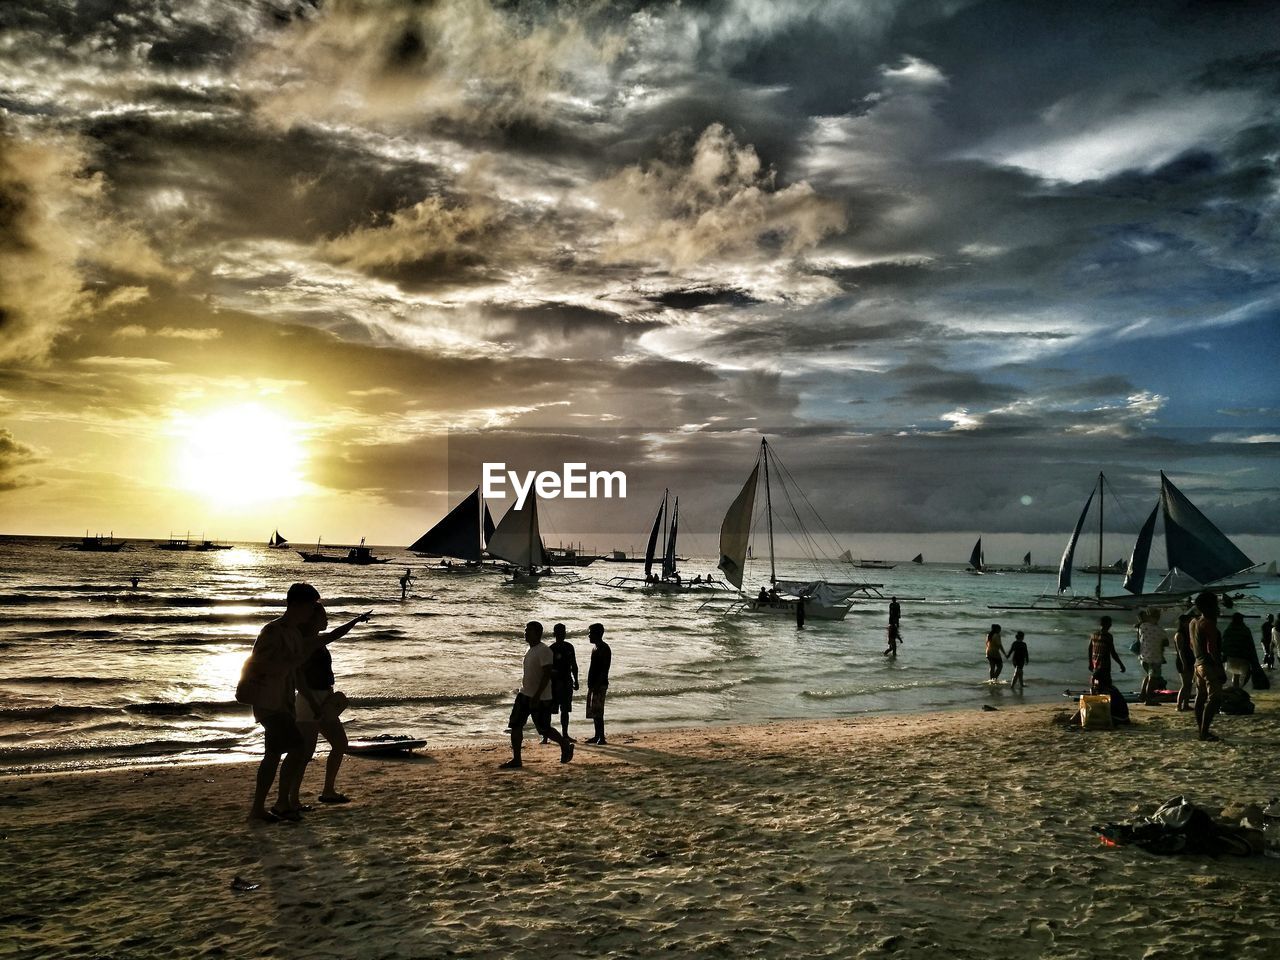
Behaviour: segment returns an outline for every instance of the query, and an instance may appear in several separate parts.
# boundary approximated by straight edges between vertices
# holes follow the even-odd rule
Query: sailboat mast
[[[774,547],[774,537],[769,472],[769,461],[767,440],[762,438],[762,455],[764,463],[764,468],[766,500],[766,509],[768,525],[769,548],[771,573],[771,585],[777,583],[776,570],[776,563]]]
[[[667,513],[669,498],[669,488],[664,489],[664,498],[661,509],[661,514],[662,518],[660,522],[662,528],[663,542],[662,556],[664,557],[664,568],[665,566],[665,558],[667,553],[668,533],[668,526]]]
[[[1102,589],[1103,549],[1103,531],[1104,509],[1104,474],[1100,472],[1098,481],[1099,499],[1099,533],[1098,556],[1098,569],[1095,596],[1100,598]]]

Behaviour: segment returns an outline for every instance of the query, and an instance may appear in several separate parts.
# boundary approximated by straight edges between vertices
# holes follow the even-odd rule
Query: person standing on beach
[[[986,636],[985,647],[985,652],[989,665],[989,681],[996,681],[1003,670],[1003,658],[1008,655],[1002,643],[1001,630],[1000,624],[992,624],[990,630]]]
[[[604,710],[611,663],[611,647],[604,639],[604,626],[598,622],[589,626],[589,640],[593,646],[587,679],[588,689],[586,709],[586,716],[594,720],[595,735],[586,742],[601,745],[607,744],[604,722]]]
[[[1233,688],[1242,688],[1252,675],[1254,665],[1258,662],[1253,636],[1240,612],[1235,612],[1222,634],[1221,651],[1224,667],[1231,679]]]
[[[1169,644],[1165,630],[1158,625],[1162,614],[1159,608],[1151,607],[1141,614],[1138,626],[1139,657],[1144,671],[1144,677],[1141,690],[1141,701],[1149,706],[1153,703],[1155,694],[1163,686],[1162,666],[1165,662],[1164,651]]]
[[[1014,667],[1014,671],[1011,681],[1011,688],[1016,686],[1021,693],[1024,688],[1024,667],[1029,661],[1028,647],[1025,641],[1025,635],[1023,631],[1016,631],[1014,641],[1009,648],[1010,658]]]
[[[1178,620],[1178,625],[1173,640],[1176,658],[1176,667],[1182,680],[1176,703],[1176,710],[1180,712],[1189,710],[1195,688],[1195,658],[1190,639],[1190,622],[1192,618],[1191,614],[1180,614]]]
[[[371,619],[371,611],[356,617],[326,634],[328,623],[327,613],[322,605],[317,604],[315,613],[303,633],[319,640],[321,644],[298,670],[296,708],[297,723],[304,741],[303,767],[297,778],[290,801],[290,809],[302,812],[307,811],[298,798],[306,767],[314,756],[319,736],[323,735],[330,746],[323,788],[317,799],[322,803],[341,804],[350,802],[350,798],[337,791],[336,782],[348,741],[336,702],[328,699],[334,695],[335,678],[328,644],[339,640],[358,624]]]
[[[898,642],[900,642],[900,638],[899,629],[896,623],[891,622],[887,628],[887,646],[883,655],[890,659],[896,659]]]
[[[572,707],[573,692],[579,689],[579,672],[574,648],[566,639],[566,626],[562,623],[556,623],[553,628],[554,641],[550,646],[553,656],[552,679],[552,698],[554,706],[559,710],[562,733],[565,738],[569,738],[569,719]],[[543,743],[549,742],[544,735]]]
[[[408,591],[410,586],[415,578],[412,576],[410,568],[406,568],[405,573],[399,578],[402,594],[402,600],[407,600]]]
[[[561,746],[561,763],[571,762],[574,752],[574,743],[554,729],[551,720],[554,705],[551,688],[553,657],[550,647],[542,642],[543,626],[539,621],[531,621],[526,625],[525,638],[529,648],[524,658],[522,684],[512,709],[510,728],[512,759],[500,765],[501,769],[518,769],[522,767],[521,749],[524,725],[531,717],[538,732]]]
[[[1211,591],[1206,590],[1197,595],[1194,606],[1199,615],[1190,621],[1190,638],[1195,664],[1196,695],[1194,706],[1199,740],[1214,742],[1221,740],[1209,729],[1219,709],[1222,689],[1226,676],[1221,657],[1221,638],[1217,626],[1219,611],[1217,596]]]
[[[1109,616],[1103,616],[1100,620],[1100,628],[1091,635],[1088,648],[1088,659],[1090,674],[1094,683],[1104,692],[1113,687],[1111,668],[1112,659],[1118,665],[1122,673],[1126,672],[1126,668],[1115,649],[1114,638],[1110,631],[1113,619]]]
[[[254,718],[264,729],[264,755],[257,770],[254,795],[249,815],[251,821],[275,823],[282,819],[299,820],[298,814],[281,815],[267,811],[265,803],[278,769],[280,774],[277,809],[288,811],[295,784],[304,768],[304,741],[295,719],[295,671],[308,657],[319,641],[305,638],[302,631],[314,614],[320,599],[319,592],[311,584],[295,583],[287,590],[285,614],[265,624],[256,640],[237,691],[237,700],[251,704]]]

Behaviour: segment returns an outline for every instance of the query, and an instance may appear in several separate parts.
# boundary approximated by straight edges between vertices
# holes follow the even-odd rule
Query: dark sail
[[[1058,579],[1058,593],[1061,594],[1070,588],[1074,553],[1095,492],[1096,486],[1090,493],[1076,524],[1072,535],[1063,553],[1060,565]]]
[[[918,554],[913,558],[912,562],[916,564],[923,564],[924,560],[922,554]]]
[[[493,534],[496,527],[486,503],[483,509],[483,542],[486,546]]]
[[[1023,565],[1028,567],[1031,566],[1031,553],[1027,552],[1023,559]]]
[[[673,503],[670,531],[662,566],[664,579],[674,577],[676,570],[676,543],[678,528],[678,496]]]
[[[656,554],[658,539],[663,525],[667,503],[667,494],[664,490],[664,497],[655,518],[648,541],[645,554],[645,575],[646,579],[651,575],[652,567]]]
[[[1171,569],[1175,567],[1204,584],[1219,580],[1254,566],[1253,562],[1245,555],[1173,485],[1162,472],[1161,477],[1161,503],[1164,515],[1168,564]]]
[[[983,570],[983,563],[982,542],[980,537],[975,544],[969,562],[970,567],[979,571]]]
[[[1145,578],[1159,507],[1158,502],[1140,530],[1127,566],[1125,579],[1123,585],[1125,590],[1133,594],[1139,594],[1143,592]]]
[[[444,518],[410,546],[409,550],[440,555],[473,562],[480,562],[483,546],[480,540],[480,493],[478,487]]]

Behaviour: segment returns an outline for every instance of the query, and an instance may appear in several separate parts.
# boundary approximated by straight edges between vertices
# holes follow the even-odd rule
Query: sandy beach
[[[1280,787],[1280,698],[1263,694],[1256,716],[1220,718],[1225,745],[1199,744],[1188,719],[1168,706],[1135,709],[1130,729],[1082,732],[1053,723],[1063,709],[1048,706],[626,734],[602,749],[581,745],[572,765],[559,765],[555,748],[527,741],[525,769],[500,773],[503,746],[432,752],[407,760],[348,759],[341,783],[356,803],[314,811],[301,825],[247,825],[252,767],[227,764],[9,778],[1,781],[0,955],[28,957],[489,957],[810,956],[1095,957],[1274,956],[1280,939],[1280,862],[1262,857],[1154,857],[1135,849],[1101,847],[1090,824],[1142,815],[1178,792],[1211,810],[1262,800]],[[231,888],[236,877],[261,885],[248,892]],[[320,774],[313,766],[305,786],[313,793]]]

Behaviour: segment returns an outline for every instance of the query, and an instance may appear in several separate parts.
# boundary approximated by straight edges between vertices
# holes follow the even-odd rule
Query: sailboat
[[[887,570],[892,569],[896,566],[896,562],[872,559],[855,559],[850,550],[847,549],[842,552],[838,558],[841,562],[850,564],[858,568]]]
[[[676,545],[679,526],[679,497],[672,498],[669,490],[665,490],[648,537],[644,560],[644,578],[619,576],[612,578],[603,585],[607,587],[653,594],[666,594],[729,590],[727,585],[710,577],[704,578],[700,575],[693,579],[687,579],[681,576],[677,568],[678,561],[684,559],[677,556]],[[653,572],[656,564],[659,572]]]
[[[924,564],[924,559],[922,553],[918,553],[911,561],[913,564],[920,565]]]
[[[774,464],[782,470],[776,475],[780,483],[787,469],[776,458],[766,439],[762,439],[756,462],[746,482],[726,513],[720,532],[720,558],[718,566],[729,582],[739,590],[739,598],[725,610],[724,614],[751,613],[794,616],[801,602],[807,618],[818,620],[843,620],[851,609],[853,594],[873,589],[867,584],[832,583],[824,579],[808,581],[779,580],[777,575],[770,465]],[[741,593],[758,485],[763,468],[765,517],[767,521],[770,570],[770,588],[761,587],[758,596]],[[788,495],[788,500],[794,505],[795,499]]]
[[[282,537],[277,528],[273,532],[268,542],[267,547],[274,549],[287,548],[290,546],[289,541]]]
[[[422,555],[460,560],[462,564],[454,564],[447,560],[443,564],[429,568],[436,573],[480,573],[483,567],[482,561],[487,543],[495,531],[494,523],[478,487],[437,523],[407,548],[411,552]]]
[[[982,539],[980,536],[974,546],[969,559],[967,568],[965,572],[975,575],[982,575],[986,573],[982,543]]]
[[[1024,556],[1020,565],[1013,567],[987,567],[988,572],[1003,573],[1025,573],[1044,574],[1052,572],[1050,568],[1043,566],[1037,566],[1032,563],[1032,556],[1030,550]]]
[[[586,583],[585,579],[577,576],[556,574],[549,565],[550,560],[541,538],[536,497],[531,497],[523,508],[512,506],[498,523],[488,541],[487,555],[510,563],[511,580],[505,582],[511,585],[524,586],[536,586],[542,579],[553,577],[564,583]]]
[[[1110,570],[1100,562],[1092,568],[1097,573],[1093,596],[1064,596],[1071,587],[1074,554],[1095,493],[1099,501],[1099,559],[1102,555],[1103,490],[1108,485],[1102,472],[1091,491],[1064,551],[1059,569],[1057,595],[1041,595],[1030,607],[1003,607],[999,609],[1045,609],[1039,602],[1049,601],[1052,609],[1099,610],[1131,609],[1140,607],[1181,605],[1205,587],[1220,591],[1255,586],[1256,582],[1242,581],[1227,583],[1221,582],[1257,566],[1225,536],[1161,471],[1159,499],[1139,531],[1131,556],[1125,565],[1124,594],[1103,596],[1102,591],[1102,573]],[[1151,594],[1143,592],[1157,520],[1162,513],[1164,520],[1168,572]]]

